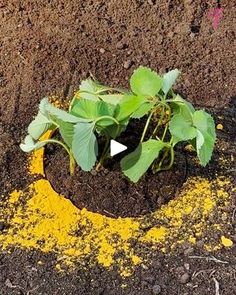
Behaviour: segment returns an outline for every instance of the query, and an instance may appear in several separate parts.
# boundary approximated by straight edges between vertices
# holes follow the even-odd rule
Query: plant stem
[[[106,136],[106,142],[104,148],[104,149],[100,158],[99,162],[96,167],[96,171],[100,171],[99,170],[103,164],[107,156],[107,154],[109,150],[110,136]],[[110,116],[103,116],[99,118],[98,118],[95,123],[96,124],[99,120],[104,119],[110,119],[117,124],[116,134],[115,135],[114,139],[118,136],[120,129],[120,125],[118,121],[114,118]]]
[[[115,138],[119,135],[121,127],[122,126],[118,125],[116,131],[116,133],[113,139],[117,139]]]
[[[174,160],[174,149],[172,145],[170,148],[166,150],[163,156],[161,161],[159,163],[157,168],[152,170],[155,172],[153,173],[156,173],[160,171],[167,170],[168,170],[172,167]],[[170,150],[170,162],[167,167],[162,167],[162,165],[167,156],[169,152]]]
[[[163,107],[162,110],[160,119],[158,120],[158,124],[156,126],[152,134],[152,136],[155,136],[158,130],[159,126],[160,126],[164,116],[165,111],[165,107]]]
[[[167,149],[164,154],[161,161],[159,162],[158,166],[158,170],[156,171],[160,171],[161,169],[161,167],[169,152],[169,149]]]
[[[75,160],[73,155],[70,151],[70,156],[69,154],[70,158],[70,175],[73,176],[74,175],[75,167]]]
[[[150,113],[148,117],[143,131],[140,141],[140,143],[142,143],[146,134],[150,121],[152,116],[154,112],[154,111]]]
[[[96,167],[96,171],[100,171],[99,170],[103,165],[105,159],[106,159],[109,148],[109,144],[110,140],[108,136],[106,139],[106,143],[104,147],[104,149],[100,158],[99,162]]]
[[[171,156],[169,165],[160,169],[161,170],[168,170],[173,166],[174,158],[174,150],[172,146],[170,149],[170,154]]]
[[[169,123],[166,123],[163,135],[162,134],[162,139],[160,140],[164,141],[168,127]]]
[[[123,94],[127,92],[127,90],[125,89],[117,88],[107,87],[103,89],[96,92],[94,93],[96,94],[100,94],[104,92],[111,91],[116,91]]]
[[[119,125],[119,123],[116,119],[112,117],[107,115],[108,116],[102,116],[96,119],[95,124],[101,120],[104,119],[108,119],[112,121],[118,125]]]
[[[70,103],[69,108],[69,112],[70,112],[72,108],[72,104],[73,105],[75,100],[78,99],[75,95]]]
[[[160,126],[163,120],[165,113],[165,109],[167,109],[169,113],[169,118],[170,120],[171,111],[170,107],[165,101],[164,99],[164,101],[160,101],[156,107],[156,109],[160,106],[162,106],[162,109],[160,119],[159,119],[157,124],[152,134],[152,136],[156,136],[158,129]]]
[[[104,88],[95,92],[88,91],[84,90],[80,91],[80,93],[84,93],[88,94],[97,95],[104,93],[102,92],[112,91],[116,91],[122,94],[126,93],[127,91],[128,90],[117,88],[107,87],[105,88]]]

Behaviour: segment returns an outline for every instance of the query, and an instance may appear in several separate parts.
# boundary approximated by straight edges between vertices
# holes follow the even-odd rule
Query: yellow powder
[[[221,124],[217,124],[216,129],[221,130],[223,130],[223,125]]]
[[[133,255],[131,258],[134,265],[137,265],[141,263],[142,261],[142,260],[139,256]]]
[[[63,270],[61,266],[61,264],[56,264],[55,267],[58,272],[63,272]]]
[[[185,211],[186,215],[192,214],[190,213],[193,211],[193,207],[191,206],[190,206],[187,205],[185,209]]]
[[[126,267],[128,268],[123,268],[120,273],[120,275],[124,277],[128,277],[132,275],[132,271],[131,273],[130,268]]]
[[[116,264],[122,276],[127,276],[131,275],[135,267],[148,258],[135,252],[134,243],[139,250],[144,244],[151,244],[151,247],[164,252],[174,251],[177,246],[185,242],[196,243],[198,239],[205,238],[208,249],[213,251],[224,246],[232,246],[232,241],[224,237],[224,225],[229,222],[230,216],[223,214],[223,209],[230,200],[229,189],[230,179],[218,178],[212,181],[198,177],[193,177],[188,180],[176,198],[149,215],[137,218],[121,218],[113,219],[100,214],[78,209],[65,197],[56,193],[47,180],[43,179],[38,180],[22,191],[15,190],[11,193],[7,202],[0,213],[0,219],[8,219],[9,229],[0,233],[0,244],[4,250],[12,246],[30,249],[37,249],[43,252],[54,252],[59,260],[55,266],[58,271],[63,271],[63,265],[71,268],[89,261],[91,265],[96,262],[108,268]],[[30,164],[30,172],[42,175],[43,169],[42,153],[35,152]],[[208,239],[207,231],[220,233],[222,237],[220,242]],[[208,222],[209,218],[213,213],[223,217],[221,222],[214,224]],[[117,256],[118,252],[123,254]]]
[[[10,194],[9,203],[15,204],[13,203],[17,203],[20,197],[21,193],[15,190]]]
[[[41,149],[34,151],[33,155],[30,156],[30,160],[28,169],[29,169],[30,174],[35,175],[33,174],[38,174],[44,176],[45,176],[44,169],[44,164],[43,160],[44,156],[44,148],[41,148]],[[50,137],[53,132],[52,130],[47,132],[40,138],[41,141],[46,140]]]
[[[165,229],[162,225],[160,228],[155,228],[155,227],[149,230],[143,239],[146,242],[152,242],[157,243],[163,241],[165,239],[166,231],[166,227]]]
[[[193,146],[191,144],[187,144],[189,145],[186,145],[184,149],[189,152],[193,152],[194,150]]]
[[[220,250],[222,248],[221,245],[217,245],[205,244],[204,247],[206,250],[210,252]]]
[[[69,102],[67,102],[63,100],[59,97],[54,95],[50,96],[49,97],[49,102],[53,104],[56,107],[61,108],[67,110],[68,110],[69,106]]]
[[[190,243],[195,244],[196,242],[196,238],[191,236],[190,236],[188,240]]]
[[[34,174],[38,174],[44,176],[45,176],[44,172],[43,159],[44,152],[44,148],[42,148],[38,150],[34,152],[34,153],[30,158],[29,171],[32,175]]]
[[[232,240],[229,239],[224,236],[222,236],[221,239],[221,243],[226,247],[231,247],[233,244]]]
[[[101,241],[100,246],[99,253],[97,257],[98,261],[98,263],[102,264],[103,266],[108,267],[112,265],[114,261],[113,258],[113,254],[114,256],[115,251],[114,247],[110,244],[109,243],[108,241],[104,239],[104,240]]]
[[[214,202],[211,200],[213,199],[207,198],[204,200],[204,211],[206,215],[207,213],[208,215],[209,211],[211,211],[214,206]]]
[[[128,285],[126,284],[121,284],[121,288],[123,289],[128,287]]]

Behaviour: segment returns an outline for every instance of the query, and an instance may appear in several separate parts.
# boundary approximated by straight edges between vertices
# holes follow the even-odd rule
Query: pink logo
[[[212,25],[215,30],[217,29],[220,23],[220,21],[223,15],[223,8],[212,8],[210,9],[209,9],[208,13],[208,17],[211,21],[212,19]]]

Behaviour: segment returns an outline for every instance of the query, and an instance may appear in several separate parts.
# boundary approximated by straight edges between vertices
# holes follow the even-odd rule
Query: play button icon
[[[127,146],[124,145],[114,140],[111,140],[110,143],[110,154],[112,158],[113,156],[122,152],[127,149]]]

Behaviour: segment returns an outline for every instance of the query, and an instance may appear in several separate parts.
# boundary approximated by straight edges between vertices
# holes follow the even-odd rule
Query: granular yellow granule
[[[223,130],[223,125],[219,123],[218,125],[217,123],[216,129],[219,130]]]
[[[29,166],[28,164],[29,173],[33,175],[35,174],[39,174],[40,175],[45,176],[44,169],[44,148],[40,148],[39,150],[34,151],[34,152],[30,157]],[[53,132],[52,129],[51,131],[47,131],[41,138],[40,141],[46,140],[46,139],[50,138],[50,137]]]
[[[36,249],[48,253],[52,252],[57,255],[58,261],[55,267],[60,271],[63,270],[63,265],[72,268],[79,264],[83,265],[87,261],[98,263],[107,268],[111,267],[115,264],[123,276],[131,275],[136,266],[147,259],[140,249],[147,244],[166,253],[173,250],[180,244],[187,242],[194,244],[203,237],[206,241],[206,249],[215,250],[231,244],[227,238],[213,241],[208,238],[207,232],[216,232],[224,238],[224,225],[228,223],[230,216],[224,215],[222,210],[229,202],[231,197],[227,190],[231,180],[223,178],[217,178],[211,181],[200,177],[194,177],[188,179],[176,198],[153,213],[146,216],[135,218],[119,218],[115,219],[96,213],[90,212],[85,209],[79,210],[67,199],[53,190],[49,182],[45,179],[40,179],[31,184],[28,188],[22,191],[13,191],[0,214],[0,219],[8,221],[8,229],[0,233],[0,244],[4,250],[12,246],[30,249]],[[36,152],[31,159],[30,167],[36,167],[31,172],[39,174],[43,171],[43,154]],[[215,224],[209,223],[209,216],[216,214],[224,217]],[[133,247],[134,243],[138,247]],[[115,254],[122,253],[122,255]]]
[[[30,159],[30,163],[28,169],[29,167],[29,172],[32,174],[38,174],[44,176],[45,176],[44,172],[43,159],[44,152],[44,148],[42,148],[34,152]]]
[[[165,239],[166,233],[167,231],[165,227],[162,226],[158,228],[154,227],[149,230],[145,236],[144,235],[143,241],[148,242],[157,243],[161,242]]]
[[[226,247],[231,247],[233,244],[232,240],[228,238],[227,238],[224,236],[222,236],[221,239],[221,243]]]
[[[21,193],[15,190],[10,194],[9,203],[13,204],[17,203],[20,197]]]
[[[122,268],[120,274],[120,275],[124,277],[128,277],[132,275],[132,273],[129,267],[125,267],[127,268]]]
[[[131,258],[132,261],[134,265],[137,265],[141,263],[142,261],[140,257],[136,255],[133,255]]]
[[[217,185],[217,180],[212,183],[205,179],[199,178],[192,178],[187,182],[179,196],[149,216],[155,222],[163,225],[155,225],[146,232],[141,229],[147,220],[147,216],[138,218],[122,218],[114,219],[95,213],[90,212],[85,209],[79,210],[68,200],[54,191],[48,181],[44,179],[39,180],[30,185],[27,193],[14,191],[9,200],[17,199],[18,203],[17,207],[6,209],[14,214],[9,222],[10,226],[6,233],[0,234],[0,242],[3,248],[7,248],[11,245],[28,248],[34,248],[46,252],[55,252],[58,257],[58,264],[63,263],[72,267],[76,261],[82,261],[86,257],[90,257],[92,261],[99,263],[105,267],[109,267],[118,262],[114,257],[116,253],[123,251],[124,255],[120,264],[121,273],[125,276],[132,272],[132,267],[141,263],[144,258],[135,253],[130,240],[136,240],[140,245],[149,243],[165,252],[169,248],[174,249],[177,244],[187,241],[193,243],[209,229],[207,222],[209,214],[216,208],[216,200],[220,198],[223,207],[224,201],[228,201],[230,195],[223,189],[224,182],[220,181],[219,195],[212,193],[212,187]],[[22,198],[27,200],[24,210],[18,199]],[[123,267],[124,263],[128,258],[131,263],[131,267]],[[212,226],[211,230],[222,230],[218,223],[217,228]],[[80,235],[76,233],[81,226]],[[183,220],[187,215],[188,221]]]

